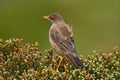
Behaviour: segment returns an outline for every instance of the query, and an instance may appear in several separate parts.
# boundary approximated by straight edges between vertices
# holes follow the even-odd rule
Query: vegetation
[[[23,39],[17,39],[11,38],[13,39],[5,40],[0,39],[0,80],[22,80],[20,79],[27,80],[97,80],[120,80],[120,49],[119,47],[115,47],[113,48],[113,52],[106,54],[107,53],[98,52],[100,53],[96,52],[94,54],[90,55],[86,58],[83,58],[81,55],[81,59],[84,65],[84,67],[79,69],[74,69],[74,68],[70,61],[66,58],[65,57],[59,68],[59,72],[55,72],[55,69],[59,60],[59,57],[56,53],[55,55],[52,49],[48,50],[43,51],[45,52],[40,52],[38,49],[39,44],[36,41],[35,44],[29,45],[31,44],[25,44],[23,43]]]

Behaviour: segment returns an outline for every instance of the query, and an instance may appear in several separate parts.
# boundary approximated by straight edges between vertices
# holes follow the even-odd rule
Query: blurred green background
[[[87,55],[91,53],[95,50],[100,50],[98,49],[104,50],[108,50],[108,51],[113,47],[117,45],[119,46],[120,44],[120,0],[0,0],[0,38],[4,39],[13,38],[11,37],[19,38],[23,38],[25,42],[26,43],[30,43],[39,42],[40,46],[40,48],[39,49],[43,51],[43,50],[51,48],[50,47],[50,46],[48,38],[48,33],[51,23],[48,21],[43,19],[42,17],[49,14],[54,13],[58,13],[62,15],[65,21],[73,26],[74,35],[78,52],[78,53],[83,55]]]

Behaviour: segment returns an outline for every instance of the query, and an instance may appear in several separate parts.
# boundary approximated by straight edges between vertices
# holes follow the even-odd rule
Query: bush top
[[[94,54],[90,55],[86,58],[81,57],[81,59],[84,65],[84,67],[79,69],[75,69],[71,63],[67,58],[64,58],[60,67],[59,68],[59,72],[55,72],[55,69],[58,63],[59,59],[59,55],[55,54],[54,53],[52,49],[46,50],[44,52],[40,52],[38,49],[39,44],[36,41],[36,43],[31,45],[29,44],[23,44],[23,39],[19,39],[11,38],[13,39],[5,40],[0,39],[0,80],[4,80],[5,79],[9,80],[13,79],[22,80],[20,79],[30,80],[34,80],[32,79],[39,80],[62,80],[91,80],[95,79],[112,80],[119,80],[120,78],[120,51],[119,47],[115,47],[113,48],[113,52],[105,54],[106,53],[102,53],[96,52]]]

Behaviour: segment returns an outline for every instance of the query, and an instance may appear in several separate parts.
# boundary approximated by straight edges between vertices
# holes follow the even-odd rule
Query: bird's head
[[[48,20],[52,22],[53,23],[57,23],[63,21],[63,19],[60,14],[54,13],[52,14],[51,14],[47,16],[43,16],[43,18]]]

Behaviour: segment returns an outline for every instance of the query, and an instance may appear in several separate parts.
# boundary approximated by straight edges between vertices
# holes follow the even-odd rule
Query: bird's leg
[[[59,68],[61,63],[63,59],[62,55],[61,57],[60,55],[60,59],[56,69],[55,72],[56,72],[60,71],[57,69]]]

